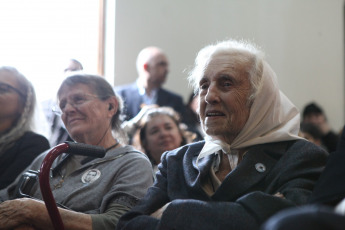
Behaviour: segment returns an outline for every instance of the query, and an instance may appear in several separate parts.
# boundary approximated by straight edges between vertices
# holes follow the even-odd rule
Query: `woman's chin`
[[[76,141],[76,142],[80,142],[84,143],[84,135],[85,133],[78,130],[72,130],[70,131],[69,132],[69,133],[72,139]]]

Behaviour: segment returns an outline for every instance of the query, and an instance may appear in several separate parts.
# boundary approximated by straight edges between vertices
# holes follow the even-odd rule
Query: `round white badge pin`
[[[95,181],[101,176],[101,172],[97,169],[91,169],[87,171],[83,174],[81,179],[83,183],[91,183]]]

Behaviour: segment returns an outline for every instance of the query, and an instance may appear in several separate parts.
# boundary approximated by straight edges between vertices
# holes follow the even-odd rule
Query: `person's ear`
[[[146,62],[143,66],[145,71],[148,72],[149,70],[149,64],[147,63]]]
[[[108,99],[108,111],[111,112],[112,115],[116,113],[118,109],[118,103],[115,96]]]

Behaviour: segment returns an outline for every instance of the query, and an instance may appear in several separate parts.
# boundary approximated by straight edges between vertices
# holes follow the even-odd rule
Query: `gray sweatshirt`
[[[153,176],[151,164],[147,157],[130,146],[125,146],[108,151],[105,157],[100,159],[96,158],[89,161],[85,162],[86,157],[68,157],[62,164],[62,155],[56,159],[52,167],[51,174],[50,183],[53,194],[57,203],[61,204],[74,211],[88,214],[92,214],[93,229],[114,229],[117,223],[118,217],[109,214],[119,209],[119,215],[134,206],[138,200],[144,196],[148,187],[153,184]],[[19,176],[14,183],[5,189],[0,191],[0,199],[3,200],[13,199],[14,194],[13,189],[19,181]],[[47,152],[39,155],[27,169],[38,170]],[[38,184],[38,182],[32,189],[29,195],[38,199],[43,199]],[[55,167],[60,164],[61,166]]]

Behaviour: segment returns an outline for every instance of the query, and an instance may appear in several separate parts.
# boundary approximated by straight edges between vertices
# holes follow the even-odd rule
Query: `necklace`
[[[115,148],[119,143],[116,139],[117,142],[113,145],[107,148],[106,147],[106,152],[107,152],[111,149]]]
[[[55,169],[53,169],[53,171],[57,171],[61,178],[59,182],[58,183],[54,185],[52,190],[58,189],[62,187],[63,183],[64,183],[65,175],[62,174]],[[117,139],[116,138],[116,143],[113,145],[105,149],[106,151],[107,152],[112,149],[119,145],[119,143]],[[91,157],[91,159],[87,158],[82,161],[81,163],[84,164],[88,161],[93,159],[95,159]],[[70,158],[67,156],[71,156],[69,155],[68,155],[62,160],[65,161],[65,159]],[[59,163],[58,167],[60,165]]]
[[[61,188],[64,181],[64,177],[62,174],[61,179],[57,184],[55,184],[52,190],[58,189]]]

